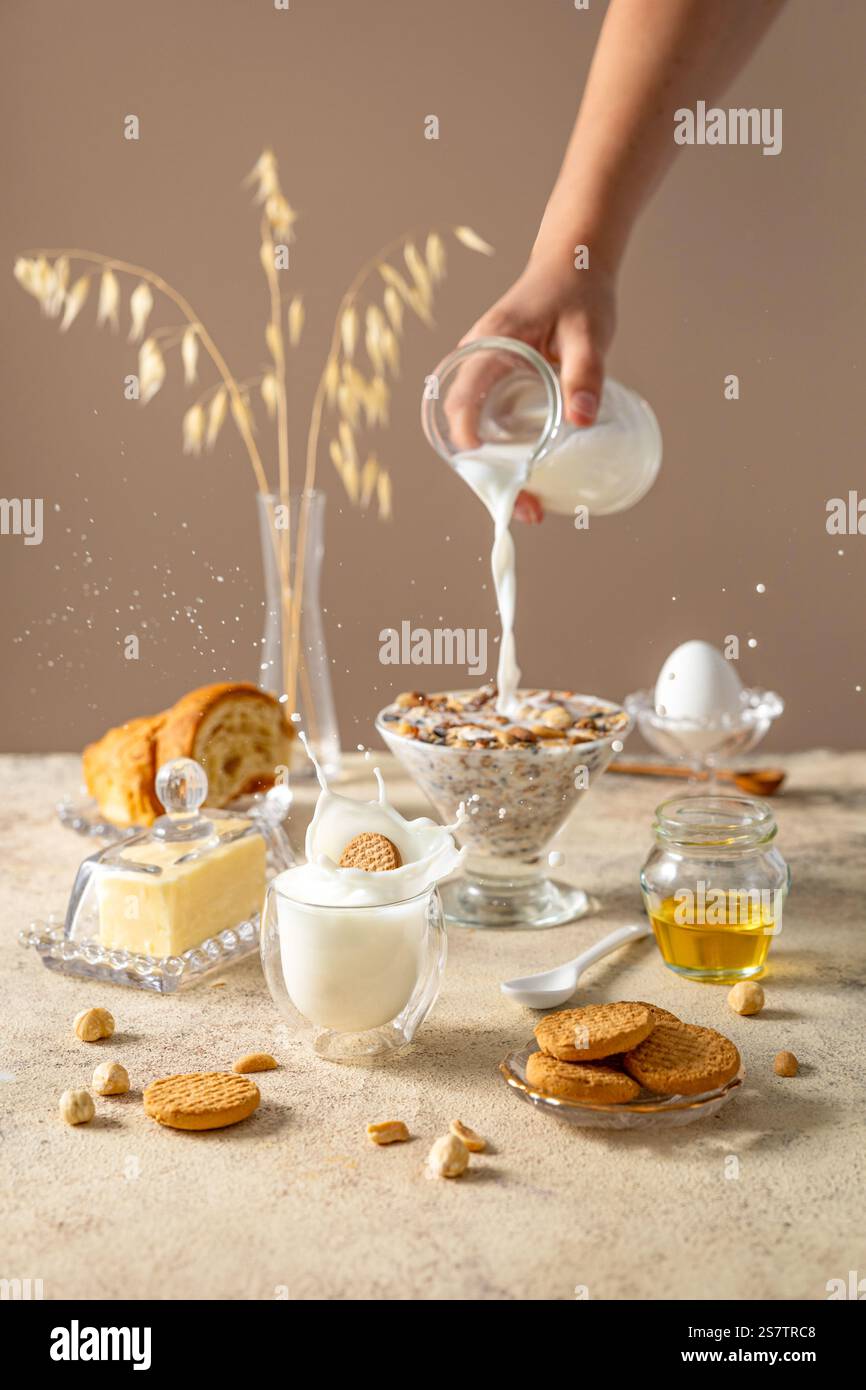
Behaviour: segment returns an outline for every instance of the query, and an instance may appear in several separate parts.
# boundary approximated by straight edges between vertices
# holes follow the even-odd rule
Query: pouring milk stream
[[[421,420],[428,440],[473,490],[491,515],[494,527],[491,569],[502,626],[497,675],[497,710],[506,716],[513,715],[521,673],[517,663],[514,630],[517,591],[514,542],[509,529],[515,500],[524,487],[537,495],[547,511],[574,516],[578,508],[585,507],[590,517],[622,511],[640,500],[653,484],[661,462],[662,446],[660,429],[650,406],[635,393],[612,379],[606,380],[596,424],[580,429],[563,422],[560,382],[546,360],[527,344],[504,338],[477,339],[452,353],[426,381]],[[465,440],[467,412],[478,443],[460,448],[459,437]]]

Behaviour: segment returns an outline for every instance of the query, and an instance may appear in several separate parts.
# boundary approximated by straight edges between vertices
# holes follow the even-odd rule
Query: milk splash
[[[466,852],[457,848],[452,835],[466,816],[461,804],[456,822],[445,827],[424,816],[408,822],[388,801],[386,787],[380,768],[373,769],[378,789],[377,800],[366,802],[340,795],[330,788],[326,774],[311,749],[303,731],[299,736],[314,768],[321,790],[305,839],[306,863],[286,870],[275,880],[279,889],[294,900],[317,906],[366,907],[397,903],[417,896],[457,870]],[[386,836],[401,853],[401,868],[373,872],[340,866],[339,861],[347,844],[357,835],[368,831]]]
[[[444,946],[431,939],[430,896],[438,882],[459,866],[463,857],[448,828],[424,817],[408,822],[389,804],[381,771],[375,768],[378,798],[366,803],[333,792],[302,733],[301,738],[315,768],[321,790],[306,837],[307,863],[282,872],[271,886],[279,936],[279,956],[283,982],[294,1008],[314,1025],[343,1034],[360,1034],[392,1024],[407,1042],[434,1000],[444,960]],[[380,872],[340,867],[339,861],[348,842],[365,831],[385,835],[399,850],[403,862],[400,868]],[[417,1000],[413,1017],[403,1017],[413,999]]]

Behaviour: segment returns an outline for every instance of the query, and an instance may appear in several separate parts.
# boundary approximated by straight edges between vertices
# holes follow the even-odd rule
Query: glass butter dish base
[[[635,1100],[622,1103],[585,1102],[555,1097],[532,1086],[527,1080],[526,1067],[529,1056],[539,1050],[534,1038],[525,1048],[509,1054],[500,1065],[500,1072],[505,1081],[514,1092],[538,1108],[560,1116],[578,1127],[615,1130],[681,1127],[717,1113],[742,1084],[745,1074],[742,1066],[737,1075],[723,1085],[700,1095],[660,1095],[643,1090]]]
[[[258,950],[261,908],[269,881],[295,862],[283,823],[288,804],[279,787],[258,800],[250,812],[202,810],[207,794],[207,778],[202,766],[189,759],[175,759],[158,770],[156,791],[167,812],[149,829],[116,839],[85,859],[79,867],[64,918],[32,923],[19,937],[22,945],[35,948],[48,969],[164,993],[180,990]]]
[[[203,941],[179,956],[159,957],[106,949],[98,940],[91,937],[76,941],[66,936],[63,919],[51,917],[44,921],[33,920],[17,937],[21,945],[35,949],[48,969],[110,983],[136,987],[160,993],[174,993],[218,974],[227,966],[259,952],[260,914],[256,915],[215,937]]]

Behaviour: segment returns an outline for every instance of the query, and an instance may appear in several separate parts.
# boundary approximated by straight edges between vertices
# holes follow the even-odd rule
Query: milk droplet
[[[756,648],[758,644],[756,639],[750,638],[746,644],[751,648]]]
[[[551,851],[548,855],[548,863],[551,868],[555,868],[561,866],[564,861],[564,854],[560,851]]]
[[[762,583],[758,583],[756,586],[756,593],[762,594],[766,592],[766,586]]]
[[[622,751],[624,746],[622,740],[617,739],[612,742],[612,749],[616,754]]]

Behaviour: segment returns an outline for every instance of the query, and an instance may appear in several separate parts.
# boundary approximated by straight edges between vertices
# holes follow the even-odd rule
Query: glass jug
[[[597,419],[593,426],[578,428],[564,421],[561,388],[555,371],[540,353],[527,344],[507,337],[481,338],[456,349],[426,378],[422,404],[422,426],[429,443],[460,474],[463,461],[470,459],[511,470],[525,488],[536,495],[548,511],[571,516],[582,505],[592,516],[620,512],[638,502],[653,484],[662,458],[662,440],[658,422],[649,404],[629,388],[608,377],[605,383]]]

